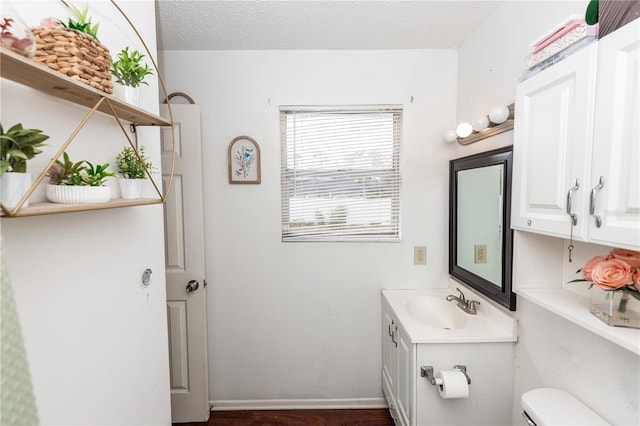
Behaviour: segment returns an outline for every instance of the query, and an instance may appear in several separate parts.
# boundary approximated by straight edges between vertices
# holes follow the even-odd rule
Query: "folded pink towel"
[[[566,25],[558,30],[547,38],[534,47],[534,53],[536,53],[543,49],[547,46],[571,31],[577,27],[585,23],[585,19],[577,19],[570,22]]]

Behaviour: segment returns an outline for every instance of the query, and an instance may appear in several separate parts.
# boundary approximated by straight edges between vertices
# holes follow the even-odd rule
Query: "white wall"
[[[531,389],[541,387],[558,387],[572,393],[613,424],[640,424],[640,401],[639,390],[640,364],[638,356],[519,297],[516,316],[520,322],[520,339],[516,347],[516,365],[514,386],[513,417],[514,424],[521,424],[519,409],[521,394]],[[458,121],[469,120],[476,116],[485,114],[495,105],[514,102],[515,86],[523,70],[529,42],[571,13],[584,13],[587,1],[553,2],[518,2],[504,2],[494,14],[459,50]],[[558,282],[566,282],[568,269],[578,268],[568,263],[564,241],[545,237],[538,239],[545,252],[557,252],[562,267],[556,268]],[[458,147],[456,154],[462,156],[513,143],[512,131],[465,147]],[[574,265],[580,265],[593,250],[585,244],[576,244]],[[520,259],[516,257],[515,262],[537,262],[534,258]]]
[[[209,325],[210,388],[213,402],[270,399],[282,400],[371,399],[375,404],[381,402],[380,288],[445,287],[447,283],[448,160],[453,150],[441,141],[442,123],[454,122],[457,54],[452,51],[405,51],[167,51],[162,54],[161,66],[169,91],[187,92],[200,105],[202,118]],[[404,108],[403,140],[401,149],[402,191],[402,243],[281,243],[279,105],[307,105],[403,104]],[[227,146],[237,135],[249,135],[259,142],[262,155],[262,185],[229,185],[227,179]],[[427,245],[428,254],[427,266],[413,266],[413,245]]]
[[[1,223],[9,269],[25,340],[40,420],[44,424],[170,424],[170,411],[164,265],[163,220],[162,205],[25,218],[2,219]],[[20,121],[26,127],[40,128],[50,136],[45,152],[28,163],[29,172],[38,173],[84,116],[88,110],[2,80],[2,123],[7,127]],[[127,142],[112,118],[99,114],[92,118],[68,149],[72,160],[86,159],[94,163],[114,162],[116,154]],[[91,2],[91,15],[100,23],[99,38],[115,54],[126,44],[142,49],[124,20],[108,2]],[[118,2],[137,26],[151,50],[155,52],[154,2],[148,1]],[[67,14],[58,1],[13,3],[29,25],[36,25],[45,16],[64,18]],[[156,165],[160,164],[157,130],[141,129],[141,143],[147,145]],[[143,89],[142,106],[153,111],[158,110],[157,85],[153,77],[151,87]],[[141,285],[141,274],[147,267],[154,271],[153,282],[147,289]],[[44,191],[40,189],[31,200],[42,199]]]

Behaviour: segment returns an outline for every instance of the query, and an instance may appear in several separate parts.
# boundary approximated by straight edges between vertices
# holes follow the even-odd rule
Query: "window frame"
[[[404,111],[402,105],[363,105],[359,106],[281,106],[279,111],[280,123],[281,159],[281,242],[401,242],[401,184],[400,157],[402,141],[402,131]],[[335,114],[374,114],[387,113],[392,115],[393,146],[390,158],[391,168],[387,167],[379,169],[367,169],[360,174],[382,177],[390,176],[392,184],[385,188],[391,193],[391,197],[385,197],[389,200],[390,206],[388,210],[391,221],[389,225],[382,226],[376,231],[371,224],[371,227],[357,225],[351,230],[359,232],[349,232],[344,229],[336,229],[332,232],[326,230],[316,233],[301,231],[297,233],[292,231],[290,209],[291,194],[288,186],[291,178],[299,174],[299,170],[288,168],[288,151],[290,144],[287,132],[287,116],[294,114],[316,114],[320,115]],[[351,174],[356,172],[339,169],[328,171],[324,169],[322,173],[328,177],[344,178],[349,179]],[[314,174],[305,169],[301,174]],[[367,229],[373,232],[366,232]]]

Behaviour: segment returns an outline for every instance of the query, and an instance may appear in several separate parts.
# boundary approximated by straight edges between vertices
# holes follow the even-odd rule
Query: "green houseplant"
[[[147,179],[145,168],[150,172],[154,169],[152,163],[146,155],[144,146],[141,146],[138,152],[138,156],[131,147],[127,147],[123,148],[116,158],[116,165],[123,178],[132,179]]]
[[[75,6],[69,3],[67,3],[68,8],[70,9],[75,18],[76,19],[69,18],[67,22],[59,21],[64,28],[73,29],[83,32],[91,36],[95,39],[97,39],[97,34],[99,26],[99,23],[92,24],[91,19],[88,15],[88,11],[89,7],[88,4],[81,10]]]
[[[42,152],[39,148],[44,145],[44,141],[48,139],[48,135],[43,134],[41,130],[35,129],[27,129],[23,128],[22,123],[17,123],[6,132],[0,123],[0,177],[6,172],[26,173],[26,162]]]
[[[44,145],[44,141],[48,139],[48,135],[43,134],[41,130],[37,129],[25,129],[20,122],[11,127],[6,132],[0,123],[0,171],[1,201],[4,207],[13,208],[17,206],[28,190],[31,185],[31,174],[27,173],[27,161],[33,158],[42,152],[39,148]],[[28,207],[28,201],[25,201],[21,206]]]
[[[111,57],[111,67],[110,71],[116,82],[115,91],[116,96],[130,103],[137,105],[139,94],[139,88],[141,84],[149,85],[144,80],[147,75],[154,75],[148,64],[143,62],[144,55],[136,50],[129,51],[128,46],[119,52],[115,61]]]
[[[133,199],[140,198],[142,180],[148,178],[145,169],[150,173],[154,170],[152,163],[146,155],[144,146],[141,146],[137,153],[130,147],[124,147],[120,153],[116,156],[116,165],[122,178],[119,180],[122,198],[129,199]]]
[[[108,201],[111,197],[111,188],[105,185],[107,178],[117,176],[113,173],[108,171],[109,163],[95,165],[88,161],[84,160],[76,162],[71,161],[66,151],[63,155],[63,160],[57,160],[52,166],[47,173],[50,180],[46,193],[49,200],[56,203],[70,204],[83,203],[100,203]]]

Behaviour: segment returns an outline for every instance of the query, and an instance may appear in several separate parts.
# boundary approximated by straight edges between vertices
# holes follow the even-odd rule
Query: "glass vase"
[[[594,286],[591,290],[591,313],[610,326],[614,326],[634,328],[640,328],[640,301],[636,299],[628,293],[620,291],[606,291]]]
[[[30,57],[35,53],[36,47],[36,42],[32,32],[15,10],[11,2],[3,2],[0,9],[0,44],[4,47],[9,49],[23,56]]]

